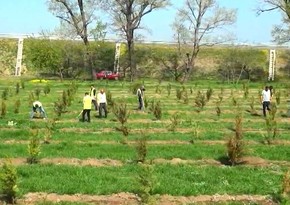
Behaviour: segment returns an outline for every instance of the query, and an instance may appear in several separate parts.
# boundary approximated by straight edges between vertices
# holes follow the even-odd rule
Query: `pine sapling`
[[[229,160],[232,166],[237,165],[240,161],[241,157],[243,156],[245,151],[244,150],[243,136],[242,129],[242,116],[241,114],[237,114],[235,121],[235,135],[230,137],[227,143],[227,152]]]
[[[221,104],[219,100],[217,103],[216,101],[216,113],[219,118],[221,114],[221,110],[220,105]]]
[[[276,101],[277,105],[280,105],[281,97],[281,92],[279,89],[275,94]]]
[[[34,164],[39,162],[40,148],[40,140],[38,136],[39,132],[39,130],[37,129],[31,129],[30,134],[30,140],[28,146],[28,155],[27,162],[30,164]]]
[[[19,99],[15,101],[14,109],[14,113],[17,114],[19,113],[20,105],[21,105],[21,101]]]
[[[193,144],[194,144],[194,143],[200,136],[200,128],[199,123],[195,121],[194,123],[193,121],[193,127],[192,127],[193,129],[191,134],[191,138],[189,142]]]
[[[180,117],[178,113],[174,113],[170,119],[171,123],[169,124],[168,129],[170,131],[175,132],[177,127],[180,123]]]
[[[213,90],[214,89],[210,88],[208,90],[207,88],[206,94],[206,98],[208,102],[209,102],[213,94]]]
[[[155,102],[154,99],[151,103],[150,110],[153,114],[156,120],[161,120],[162,114],[161,104],[160,101]]]
[[[147,136],[143,133],[141,133],[141,137],[139,138],[138,139],[136,145],[137,158],[136,161],[141,163],[145,163],[148,151],[147,145],[148,137],[149,136]]]
[[[34,93],[35,93],[36,98],[38,101],[41,93],[41,89],[40,88],[36,88]]]
[[[20,90],[20,83],[18,81],[16,84],[16,95],[18,95]]]
[[[4,194],[3,195],[3,199],[4,199],[6,203],[11,204],[16,204],[16,200],[18,189],[17,184],[18,176],[16,168],[13,165],[11,161],[12,160],[5,160],[2,167],[0,175],[1,189],[0,193]]]
[[[5,117],[7,113],[7,108],[6,104],[4,100],[2,100],[1,109],[1,118],[5,118]]]
[[[5,88],[2,93],[2,100],[7,100],[9,95],[9,89],[7,88]]]
[[[285,172],[283,177],[282,186],[282,195],[285,197],[289,198],[290,196],[290,172],[289,170]]]
[[[50,92],[50,86],[48,84],[44,87],[43,91],[45,95],[45,96],[49,94]]]
[[[167,90],[167,95],[170,96],[171,92],[171,87],[172,87],[170,83],[169,82],[166,88]]]
[[[116,130],[122,132],[122,133],[124,137],[122,141],[123,144],[127,144],[127,137],[129,134],[129,130],[127,126],[126,126],[128,118],[129,118],[130,114],[129,110],[127,109],[127,105],[124,103],[120,103],[122,104],[115,104],[113,108],[113,112],[118,121],[120,122],[121,126],[122,127],[116,127]]]
[[[154,200],[153,196],[152,196],[155,183],[156,183],[155,180],[153,173],[154,170],[152,165],[144,164],[139,164],[138,166],[139,168],[137,180],[138,186],[139,187],[137,193],[138,196],[140,197],[142,205],[143,204],[152,204]]]

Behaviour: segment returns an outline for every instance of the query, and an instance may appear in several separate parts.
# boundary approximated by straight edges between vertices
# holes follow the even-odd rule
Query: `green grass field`
[[[274,203],[276,196],[281,194],[284,174],[290,167],[290,118],[286,117],[288,108],[287,101],[290,97],[290,82],[271,83],[275,89],[272,104],[277,104],[277,112],[275,118],[277,125],[277,132],[270,145],[265,144],[269,131],[261,111],[260,93],[265,85],[257,83],[247,83],[235,85],[201,81],[189,83],[182,85],[170,82],[171,89],[169,91],[169,82],[160,82],[149,80],[144,81],[147,106],[144,112],[136,110],[138,105],[137,98],[132,92],[133,83],[116,81],[53,81],[43,82],[21,81],[17,79],[0,79],[0,90],[2,98],[0,126],[0,153],[1,163],[6,158],[11,158],[18,173],[19,202],[30,193],[55,193],[61,195],[74,195],[79,194],[97,196],[124,193],[138,194],[141,186],[139,179],[142,167],[140,163],[136,163],[137,155],[136,147],[141,136],[147,136],[147,149],[146,164],[152,168],[146,179],[151,179],[150,194],[155,200],[155,204],[159,204],[162,196],[188,197],[188,201],[182,204],[191,204],[196,202],[189,197],[224,195],[237,196],[245,195],[266,197]],[[91,123],[80,122],[78,116],[82,108],[82,99],[85,92],[89,91],[91,83],[98,89],[102,88],[111,93],[115,104],[125,103],[130,113],[126,126],[130,129],[127,139],[115,128],[121,126],[113,113],[110,104],[108,118],[96,118],[97,111],[91,110]],[[244,158],[248,160],[238,166],[229,166],[226,143],[231,136],[235,135],[235,118],[239,113],[242,117],[243,141],[245,145]],[[28,151],[31,135],[31,129],[39,130],[40,146],[39,163],[32,165],[24,162],[29,156]],[[77,88],[70,105],[60,117],[56,115],[54,103],[62,99],[62,93],[72,87],[75,84]],[[37,88],[41,91],[39,97],[48,115],[48,119],[29,119],[32,103],[36,96]],[[213,93],[202,109],[198,108],[195,103],[198,92],[205,94],[211,88]],[[53,201],[40,199],[34,204],[91,204],[85,201]],[[158,121],[150,109],[152,101],[160,101],[162,115]],[[251,201],[216,201],[215,204],[260,204],[254,197]],[[44,143],[47,127],[54,122],[49,143]],[[109,162],[101,165],[83,163],[86,160]],[[16,100],[20,100],[19,114],[14,112]],[[177,89],[183,90],[182,99],[177,99]],[[26,85],[16,93],[16,83]],[[48,86],[51,92],[45,95],[43,91]],[[71,160],[78,160],[79,164],[71,164]],[[8,121],[14,121],[14,125],[8,125]],[[4,102],[6,106],[6,112],[3,111]],[[172,130],[175,115],[175,126]],[[178,204],[171,201],[167,204]],[[219,107],[220,115],[216,114]],[[290,203],[286,199],[282,202]],[[205,200],[204,203],[213,203]],[[57,164],[56,159],[61,159]]]

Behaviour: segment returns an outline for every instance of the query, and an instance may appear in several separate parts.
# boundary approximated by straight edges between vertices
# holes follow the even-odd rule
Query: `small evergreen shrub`
[[[242,126],[242,116],[239,112],[239,114],[237,114],[235,121],[235,135],[230,137],[227,143],[227,152],[229,160],[232,166],[237,165],[240,161],[241,157],[243,156],[245,151],[243,139]]]
[[[49,85],[48,84],[44,87],[43,91],[45,95],[48,95],[49,94],[51,90]]]
[[[160,101],[155,102],[154,99],[151,103],[150,110],[153,114],[156,120],[161,120],[162,114],[161,104]]]
[[[142,163],[144,163],[146,160],[147,155],[148,151],[147,145],[148,137],[149,136],[147,136],[143,133],[141,133],[141,137],[139,138],[138,139],[136,145],[137,158],[136,161]]]
[[[19,99],[15,101],[14,109],[14,113],[17,114],[19,113],[19,110],[21,105],[21,101]]]
[[[18,189],[17,184],[18,176],[16,168],[13,166],[11,160],[5,160],[2,167],[0,175],[0,184],[1,189],[0,194],[1,192],[6,203],[12,204],[16,204],[16,200]]]
[[[180,123],[180,117],[178,113],[174,113],[170,119],[171,123],[169,124],[168,129],[170,131],[175,132],[177,127]]]
[[[30,134],[30,140],[28,146],[28,155],[27,162],[30,164],[34,164],[39,162],[40,148],[40,140],[38,136],[39,134],[39,130],[37,129],[31,129]]]
[[[5,117],[7,113],[7,108],[6,104],[4,100],[2,100],[1,109],[1,118],[5,118]]]
[[[139,165],[138,178],[137,176],[138,189],[137,194],[140,198],[142,204],[152,204],[154,200],[154,199],[152,196],[155,183],[155,179],[153,175],[154,170],[152,165],[145,164],[141,164]]]
[[[20,83],[18,81],[16,84],[16,94],[19,94],[20,88]]]
[[[207,101],[211,101],[210,100],[213,94],[213,90],[214,89],[211,88],[207,89],[206,93],[206,97]]]
[[[39,100],[40,95],[41,93],[41,89],[40,88],[36,88],[34,92],[37,100]]]

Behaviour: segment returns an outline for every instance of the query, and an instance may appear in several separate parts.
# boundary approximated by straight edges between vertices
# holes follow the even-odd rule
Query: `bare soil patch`
[[[18,204],[25,205],[32,205],[41,202],[56,202],[54,203],[63,202],[79,202],[91,204],[108,205],[135,205],[140,204],[140,198],[134,194],[130,193],[121,193],[109,195],[85,195],[81,194],[69,195],[60,195],[53,193],[27,193],[23,198],[18,200]],[[164,205],[172,205],[201,204],[210,204],[232,202],[240,202],[260,204],[267,205],[272,205],[277,204],[269,196],[255,195],[221,195],[218,194],[210,196],[211,195],[189,196],[176,196],[166,195],[156,196],[155,204]]]
[[[84,166],[91,166],[95,167],[110,166],[123,166],[125,163],[119,160],[107,159],[98,159],[90,158],[86,159],[68,158],[41,158],[39,162],[41,164],[52,164],[61,165]],[[224,166],[228,164],[222,159],[218,160],[214,159],[189,160],[177,158],[169,159],[160,158],[156,158],[151,161],[155,164],[169,164],[173,165],[184,164],[198,165],[211,166]],[[275,165],[290,166],[290,161],[274,161],[256,157],[247,156],[240,159],[240,165],[265,167]],[[16,166],[28,164],[26,158],[10,158],[11,162]],[[0,165],[1,167],[5,159],[1,158],[0,161]]]

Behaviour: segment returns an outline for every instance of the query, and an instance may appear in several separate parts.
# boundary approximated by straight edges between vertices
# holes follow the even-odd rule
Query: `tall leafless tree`
[[[278,25],[275,25],[273,30],[272,31],[272,36],[274,37],[274,41],[280,44],[290,42],[290,0],[261,0],[261,1],[257,10],[257,13],[260,14],[264,12],[267,12],[277,10],[281,12],[283,16],[282,24]]]
[[[89,44],[89,35],[88,26],[96,20],[96,16],[95,13],[97,9],[101,6],[104,0],[47,0],[47,2],[49,9],[52,13],[63,22],[67,23],[83,41],[86,47],[86,53],[84,56],[84,63],[86,68],[90,68],[88,60],[89,58],[87,48]],[[91,67],[92,78],[94,74],[92,66]]]
[[[191,47],[191,52],[187,54],[187,64],[183,81],[187,81],[190,77],[192,75],[201,46],[207,45],[211,45],[220,43],[225,42],[225,39],[230,40],[227,38],[211,39],[207,39],[215,32],[220,32],[222,28],[226,26],[231,25],[235,22],[236,18],[236,10],[232,9],[227,9],[219,6],[217,0],[185,0],[185,4],[183,8],[178,10],[177,18],[179,18],[180,26],[175,28],[182,29],[184,31],[177,31],[183,33],[183,41]]]
[[[136,66],[134,42],[135,38],[134,34],[136,29],[140,29],[140,24],[143,17],[148,14],[155,10],[162,8],[168,5],[170,0],[109,0],[110,4],[109,5],[109,9],[111,12],[113,20],[113,24],[116,29],[121,32],[121,33],[125,38],[127,42],[128,56],[128,66],[130,70],[130,78],[132,82],[135,78],[136,72]],[[125,68],[124,74],[127,72]]]

